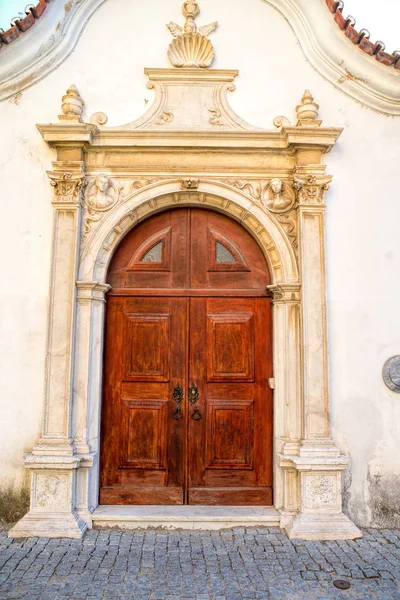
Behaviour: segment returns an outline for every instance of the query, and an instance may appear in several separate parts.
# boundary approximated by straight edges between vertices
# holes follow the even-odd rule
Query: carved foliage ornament
[[[309,176],[301,177],[295,177],[293,186],[297,193],[298,200],[300,204],[311,205],[319,205],[323,204],[324,198],[324,192],[329,189],[330,177],[318,177],[314,175]]]
[[[186,24],[182,27],[171,21],[167,26],[175,39],[169,46],[168,55],[171,62],[174,66],[184,68],[206,68],[210,66],[215,56],[213,46],[207,36],[211,34],[216,28],[218,24],[217,22],[198,28],[195,21],[200,11],[197,1],[193,0],[189,0],[183,3],[182,12],[186,19]]]
[[[66,172],[48,171],[47,173],[51,184],[54,188],[57,202],[66,202],[77,201],[79,198],[79,191],[87,184],[83,173]]]

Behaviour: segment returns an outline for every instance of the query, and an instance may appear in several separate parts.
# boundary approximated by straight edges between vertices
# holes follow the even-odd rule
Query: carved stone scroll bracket
[[[282,115],[275,117],[273,121],[274,126],[279,129],[283,127],[291,127],[291,123],[289,119],[286,117]]]
[[[331,176],[311,175],[295,175],[293,186],[296,192],[299,205],[323,205],[324,201],[324,192],[328,190],[332,178]]]
[[[108,116],[103,112],[95,112],[90,119],[90,123],[96,125],[97,127],[101,127],[106,125],[108,121]]]

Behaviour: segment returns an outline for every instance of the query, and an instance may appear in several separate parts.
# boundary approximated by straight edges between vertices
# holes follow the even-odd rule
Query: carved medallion
[[[87,208],[84,224],[83,237],[87,235],[90,231],[92,223],[102,220],[103,213],[107,212],[116,205],[119,199],[120,191],[120,187],[114,180],[103,174],[101,174],[88,184],[85,197],[85,201]]]
[[[384,382],[389,389],[397,393],[400,393],[400,355],[395,355],[387,360],[384,365],[382,374]]]
[[[292,209],[294,205],[295,201],[294,195],[287,184],[280,179],[274,178],[263,188],[262,199],[263,205],[270,211],[274,213],[283,213]]]
[[[88,186],[86,196],[86,203],[91,211],[104,212],[109,210],[117,203],[119,195],[119,189],[116,183],[106,175],[98,175]]]

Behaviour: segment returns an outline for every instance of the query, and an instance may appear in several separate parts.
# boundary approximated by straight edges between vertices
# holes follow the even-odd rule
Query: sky
[[[375,0],[344,0],[344,8],[343,13],[346,18],[349,14],[356,19],[356,28],[358,31],[363,28],[368,29],[371,34],[370,41],[382,40],[386,45],[386,49],[389,53],[395,50],[400,50],[400,0],[381,0],[378,2]],[[0,27],[5,30],[9,28],[10,20],[20,12],[24,13],[25,6],[30,3],[36,4],[38,0],[4,0],[0,0]]]

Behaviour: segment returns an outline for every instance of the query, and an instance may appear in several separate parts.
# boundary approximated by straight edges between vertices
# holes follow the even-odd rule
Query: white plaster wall
[[[291,118],[305,88],[310,88],[321,107],[320,114],[325,124],[346,128],[336,148],[327,156],[328,172],[334,173],[334,182],[327,196],[327,256],[332,414],[334,436],[341,449],[351,457],[351,472],[345,477],[347,510],[359,525],[400,524],[400,515],[396,513],[395,493],[400,494],[400,397],[386,389],[381,380],[381,367],[386,358],[400,352],[400,321],[397,314],[400,262],[398,235],[400,208],[396,171],[400,132],[400,119],[385,117],[362,107],[329,84],[309,66],[288,23],[276,11],[260,0],[201,0],[201,25],[218,19],[220,26],[212,37],[217,56],[213,68],[240,68],[236,92],[231,95],[231,105],[243,119],[269,129],[276,114]],[[109,114],[109,125],[121,125],[142,115],[153,95],[146,87],[143,67],[169,67],[166,50],[171,38],[165,24],[171,20],[181,23],[180,0],[108,0],[94,15],[83,32],[75,50],[56,71],[23,93],[18,102],[0,103],[1,152],[0,165],[3,230],[1,241],[2,273],[0,299],[0,436],[1,478],[17,485],[23,480],[23,452],[31,448],[39,434],[43,396],[45,335],[51,237],[51,189],[45,173],[54,157],[35,128],[36,123],[57,122],[62,94],[71,83],[75,83],[86,103],[86,118],[100,110]]]

